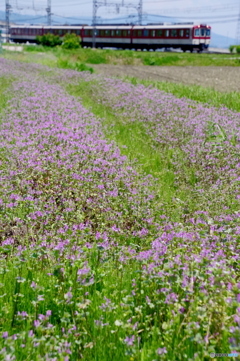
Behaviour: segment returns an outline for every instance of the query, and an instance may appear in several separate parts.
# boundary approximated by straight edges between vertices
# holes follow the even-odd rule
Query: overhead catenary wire
[[[236,37],[240,44],[240,16],[239,1],[232,1],[227,4],[221,3],[210,3],[209,5],[197,6],[188,6],[179,8],[175,7],[174,3],[178,3],[183,0],[145,0],[145,6],[151,4],[158,4],[170,2],[173,4],[171,7],[167,8],[162,7],[161,14],[158,14],[159,9],[149,11],[148,13],[142,12],[141,18],[143,18],[146,24],[148,17],[156,18],[156,22],[160,20],[166,22],[175,21],[197,21],[207,23],[210,25],[214,24],[237,23],[238,25]],[[49,2],[51,4],[51,0],[5,0],[9,8],[7,13],[7,5],[6,8],[6,25],[7,23],[7,18],[10,25],[10,15],[12,10],[15,5],[18,10],[31,9],[34,11],[47,11],[47,15],[23,19],[19,22],[26,22],[44,19],[44,24],[47,19],[48,26],[52,23],[59,23],[59,21],[51,19],[51,6],[49,8]],[[97,17],[96,19],[99,25],[102,23],[116,23],[120,21],[133,24],[137,23],[139,19],[139,15],[132,14],[125,17],[107,18],[102,17],[102,18]],[[90,23],[90,17],[77,17],[73,15],[61,15],[54,13],[54,17],[62,19],[66,19],[66,22],[83,23]],[[92,0],[70,0],[67,6],[73,7],[80,6],[89,5],[93,3]],[[115,1],[115,6],[120,3],[123,3],[125,0],[96,0],[104,4],[108,2],[113,3]],[[66,7],[66,4],[61,4],[54,4],[54,8]],[[143,0],[128,0],[130,5],[135,2],[141,1],[143,7]],[[40,4],[42,5],[47,3],[47,9],[40,8]],[[212,11],[212,15],[208,14]],[[32,2],[32,8],[30,5]]]

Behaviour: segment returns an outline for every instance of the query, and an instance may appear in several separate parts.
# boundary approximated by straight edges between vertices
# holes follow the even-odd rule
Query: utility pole
[[[9,43],[10,31],[10,16],[11,6],[9,0],[6,0],[6,42]]]
[[[92,48],[96,49],[96,33],[97,17],[98,2],[97,0],[93,0],[93,15],[92,24],[93,28],[92,32],[93,30],[92,37]]]
[[[121,7],[130,8],[134,8],[137,10],[138,14],[138,21],[139,25],[142,25],[142,14],[143,0],[139,0],[138,4],[130,3],[126,3],[125,0],[119,0],[119,3],[109,2],[106,0],[101,0],[103,1],[97,0],[93,0],[93,11],[92,24],[93,28],[92,41],[92,47],[95,48],[96,46],[96,34],[97,16],[97,12],[98,8],[103,7],[115,7],[118,13],[120,8]]]
[[[142,25],[142,12],[143,4],[143,0],[139,0],[138,9],[138,14],[139,20],[138,18],[139,25]]]
[[[51,14],[52,16],[51,9],[51,0],[48,0],[47,2],[47,6],[46,10],[47,14],[47,22],[48,26],[51,26]]]
[[[239,13],[238,17],[237,28],[236,37],[237,45],[240,45],[240,3],[239,5]]]

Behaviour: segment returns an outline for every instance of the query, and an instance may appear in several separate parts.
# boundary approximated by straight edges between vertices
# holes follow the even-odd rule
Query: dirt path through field
[[[107,76],[127,76],[136,77],[142,79],[161,81],[166,81],[194,85],[192,84],[199,85],[206,87],[210,87],[222,92],[240,91],[240,67],[217,67],[211,66],[199,67],[185,66],[187,67],[167,66],[135,66],[121,65],[99,64],[93,66],[96,72],[105,74]]]

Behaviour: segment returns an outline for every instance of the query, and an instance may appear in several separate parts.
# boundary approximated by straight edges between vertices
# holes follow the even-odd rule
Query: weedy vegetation
[[[204,53],[200,54],[192,53],[180,53],[158,52],[139,51],[129,50],[95,49],[87,48],[70,49],[70,50],[57,46],[53,48],[47,46],[37,45],[24,45],[24,50],[25,54],[18,55],[22,61],[27,61],[42,62],[44,55],[51,56],[52,62],[48,58],[49,63],[44,65],[54,66],[59,58],[63,58],[70,62],[78,62],[88,64],[140,65],[163,66],[240,66],[239,54],[232,53],[230,54],[216,54]],[[10,53],[7,57],[14,57],[14,54]],[[42,57],[39,57],[39,53],[41,53]],[[32,58],[28,57],[31,53]]]
[[[0,360],[103,361],[195,361],[210,360],[210,353],[240,353],[239,204],[239,171],[240,129],[238,107],[233,96],[230,108],[224,97],[211,104],[201,103],[205,96],[200,91],[198,99],[180,98],[184,94],[191,94],[190,90],[173,85],[172,91],[176,96],[167,92],[172,87],[168,84],[151,84],[103,77],[87,71],[80,72],[70,69],[60,69],[0,58],[1,95],[0,132],[1,145],[0,166],[2,186],[0,190]]]
[[[235,111],[240,112],[240,93],[236,91],[234,92],[220,92],[213,89],[204,87],[197,85],[187,85],[169,82],[165,82],[145,80],[140,79],[132,77],[126,77],[123,79],[135,85],[142,84],[147,87],[153,87],[163,91],[174,95],[179,98],[186,98],[194,100],[198,102],[206,103],[215,107],[220,107],[218,108],[226,107]]]

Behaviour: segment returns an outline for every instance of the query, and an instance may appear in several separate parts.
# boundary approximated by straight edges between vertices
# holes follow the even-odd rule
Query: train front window
[[[200,29],[195,29],[195,36],[199,36],[200,34]]]
[[[205,36],[205,29],[201,29],[201,35],[202,37]]]
[[[209,38],[210,34],[210,29],[206,29],[206,36],[208,36]]]

